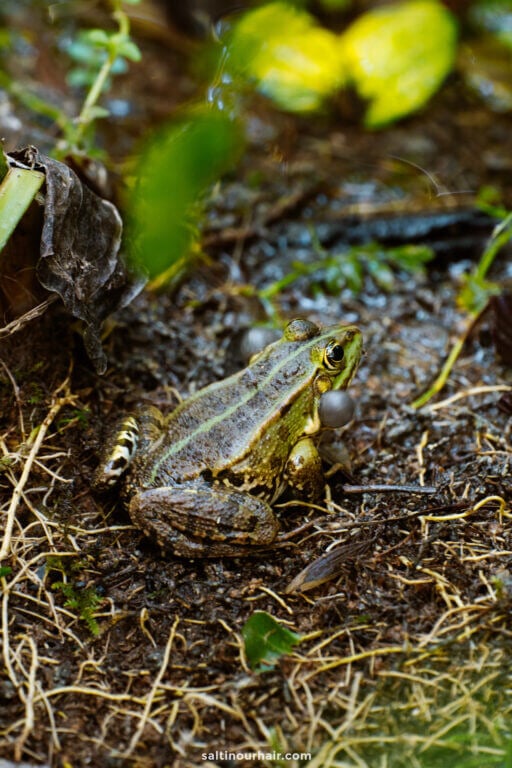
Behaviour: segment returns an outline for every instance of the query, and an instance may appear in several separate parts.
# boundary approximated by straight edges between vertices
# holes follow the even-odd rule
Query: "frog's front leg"
[[[322,461],[316,446],[311,438],[303,438],[296,443],[289,455],[285,469],[285,478],[288,484],[298,497],[303,497],[310,501],[318,500],[322,496],[325,486],[325,480],[322,469]]]
[[[277,536],[278,524],[270,506],[264,501],[235,489],[199,481],[193,481],[141,491],[132,498],[129,507],[129,513],[133,523],[164,548],[185,557],[238,556],[251,553],[257,546],[269,546]]]
[[[114,486],[127,471],[136,453],[145,450],[157,440],[164,428],[164,418],[160,411],[154,406],[149,406],[120,419],[112,430],[106,441],[101,460],[93,479],[93,485],[100,490]]]

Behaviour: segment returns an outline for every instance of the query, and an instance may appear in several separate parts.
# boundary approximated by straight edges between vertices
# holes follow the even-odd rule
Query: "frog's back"
[[[253,364],[225,380],[212,384],[183,402],[169,417],[165,433],[144,458],[146,482],[151,485],[192,478],[207,473],[216,476],[224,471],[231,470],[250,453],[253,461],[259,452],[259,446],[262,441],[261,451],[272,451],[274,464],[284,465],[288,454],[288,445],[300,436],[302,425],[299,418],[294,419],[290,411],[309,382],[308,364],[309,353],[296,344],[280,342],[280,346],[262,353]],[[278,440],[274,435],[286,412],[286,440]]]

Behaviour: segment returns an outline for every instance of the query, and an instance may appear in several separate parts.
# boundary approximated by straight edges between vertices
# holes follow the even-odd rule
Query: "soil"
[[[463,766],[506,766],[510,755],[512,588],[512,374],[494,346],[495,316],[489,309],[471,329],[443,392],[420,409],[411,404],[433,382],[453,344],[470,326],[457,301],[461,275],[474,267],[494,224],[474,208],[477,191],[492,184],[510,208],[511,116],[491,112],[454,77],[422,113],[378,134],[367,134],[337,112],[308,120],[280,114],[256,98],[247,105],[248,149],[235,174],[223,182],[210,202],[203,238],[206,256],[172,293],[145,291],[108,321],[103,344],[110,364],[104,377],[94,374],[77,329],[57,302],[23,330],[0,341],[1,473],[2,514],[16,513],[3,578],[2,644],[5,668],[0,679],[0,757],[30,764],[78,768],[89,765],[191,768],[200,765],[437,766],[458,755]],[[272,549],[246,558],[189,560],[163,553],[132,524],[116,493],[95,493],[90,485],[108,430],[121,415],[146,402],[170,412],[179,399],[241,367],[242,332],[256,325],[278,326],[298,315],[326,325],[345,320],[362,328],[366,352],[350,391],[357,404],[355,419],[339,432],[351,466],[330,475],[327,498],[318,510],[300,504],[277,506],[285,539]],[[377,225],[388,245],[422,242],[434,246],[436,258],[421,275],[395,270],[387,292],[367,273],[362,291],[328,290],[325,271],[303,275],[263,302],[260,292],[288,275],[295,265],[320,259],[313,234],[329,254],[365,239],[364,228]],[[254,611],[265,611],[301,636],[301,642],[264,674],[250,671],[241,630]],[[191,88],[185,57],[173,50],[163,78],[161,60],[169,42],[142,40],[147,67],[154,63],[162,82],[178,82],[172,101]],[[286,591],[302,570],[325,554],[331,577],[306,591]],[[155,119],[154,93],[144,98],[145,79],[134,73],[120,83],[148,119]],[[498,255],[490,277],[503,285],[512,278],[510,246]],[[408,488],[372,491],[377,483]],[[448,227],[439,217],[454,214]],[[108,126],[118,136],[123,125]]]

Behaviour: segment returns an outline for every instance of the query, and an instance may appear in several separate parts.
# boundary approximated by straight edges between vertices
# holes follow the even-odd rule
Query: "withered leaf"
[[[121,217],[113,204],[92,192],[67,165],[43,155],[33,146],[9,154],[9,159],[15,163],[44,172],[46,177],[44,199],[44,209],[39,258],[36,267],[37,278],[43,287],[58,294],[69,312],[84,322],[84,343],[88,354],[98,373],[104,372],[107,361],[101,345],[100,332],[102,322],[113,310],[130,302],[142,287],[143,282],[131,275],[120,255],[122,228]]]

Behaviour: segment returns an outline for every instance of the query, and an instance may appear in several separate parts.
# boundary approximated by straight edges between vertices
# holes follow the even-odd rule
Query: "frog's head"
[[[315,390],[320,394],[331,389],[345,389],[350,383],[357,369],[362,351],[362,334],[356,326],[350,325],[339,325],[323,328],[319,327],[310,321],[302,319],[298,319],[290,321],[284,330],[284,339],[289,342],[303,344],[309,353],[310,367],[309,373],[314,377]]]
[[[300,350],[302,387],[300,387],[302,394],[296,393],[299,399],[306,395],[308,402],[309,417],[305,426],[305,433],[311,434],[321,428],[318,411],[321,396],[330,390],[343,390],[348,387],[357,369],[362,351],[362,334],[355,325],[339,325],[322,328],[307,320],[297,318],[288,324],[284,332],[283,340],[290,347]]]

